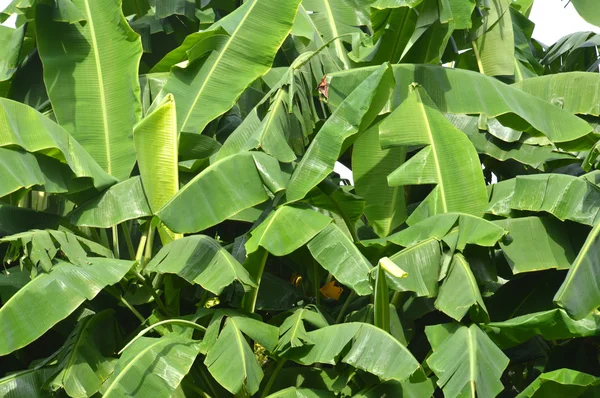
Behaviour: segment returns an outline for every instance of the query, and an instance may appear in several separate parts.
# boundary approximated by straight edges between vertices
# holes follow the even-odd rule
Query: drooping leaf
[[[582,319],[595,310],[600,306],[600,286],[597,282],[600,277],[600,251],[597,249],[600,242],[600,222],[592,230],[571,266],[565,280],[556,294],[553,301],[560,307],[565,309],[568,314],[575,319]]]
[[[125,350],[119,360],[115,365],[114,372],[104,385],[101,391],[104,397],[120,397],[124,396],[141,397],[153,396],[158,397],[170,397],[183,378],[189,371],[198,353],[198,347],[196,343],[186,338],[176,334],[171,334],[158,338],[141,337]]]
[[[367,201],[364,213],[377,234],[382,238],[387,236],[393,230],[402,224],[406,218],[406,206],[403,186],[396,186],[390,187],[386,177],[393,171],[403,164],[407,149],[400,147],[382,149],[379,142],[378,125],[375,125],[360,135],[353,147],[352,158],[352,168],[355,185],[356,193]]]
[[[371,373],[379,377],[383,380],[390,380],[403,381],[407,379],[419,368],[419,364],[406,347],[401,344],[393,337],[377,327],[364,323],[351,322],[322,328],[308,333],[307,336],[315,343],[309,347],[300,347],[297,352],[290,350],[286,357],[305,365],[316,363],[334,364],[341,353],[341,362],[349,364],[354,367]],[[350,344],[349,351],[343,350]],[[376,350],[370,349],[372,347],[380,347]]]
[[[176,194],[179,188],[178,164],[178,140],[177,121],[175,111],[175,104],[172,95],[167,95],[158,107],[135,126],[133,133],[138,165],[145,193],[152,211],[156,212],[172,197]]]
[[[485,325],[484,329],[495,343],[503,349],[513,347],[525,342],[538,334],[543,338],[550,341],[581,337],[596,336],[600,331],[600,315],[596,313],[591,314],[580,320],[572,320],[563,309],[553,309],[546,311],[533,313],[517,317],[501,322],[492,322]]]
[[[487,196],[483,174],[479,165],[478,155],[467,137],[450,123],[436,107],[423,88],[418,86],[411,86],[409,97],[379,125],[379,133],[382,147],[387,148],[395,146],[426,145],[423,149],[388,176],[388,185],[393,186],[436,184],[435,188],[408,219],[408,224],[413,224],[429,216],[450,212],[461,212],[478,216],[482,216],[487,202]]]
[[[50,383],[51,390],[63,389],[71,397],[88,397],[94,394],[99,390],[106,379],[112,374],[114,367],[114,360],[108,357],[116,352],[116,327],[111,311],[104,311],[97,314],[88,316],[80,320],[61,349],[58,361],[57,372]]]
[[[248,273],[238,261],[217,242],[208,236],[200,235],[194,235],[178,239],[164,246],[153,258],[148,264],[146,269],[151,272],[168,273],[176,274],[189,282],[198,284],[217,295],[227,286],[236,280],[248,286],[255,286]]]
[[[2,237],[28,231],[32,229],[57,228],[59,221],[59,217],[53,214],[35,211],[30,209],[22,208],[14,206],[0,205],[0,237]]]
[[[305,344],[312,344],[313,342],[310,338],[304,324],[305,321],[318,328],[328,327],[328,324],[326,320],[316,307],[308,306],[307,307],[298,309],[290,316],[286,318],[279,328],[279,339],[277,345],[276,350],[280,352],[284,352],[291,348],[300,347]]]
[[[104,287],[118,283],[134,264],[130,261],[100,258],[89,258],[86,265],[75,265],[67,263],[60,263],[54,266],[49,273],[41,274],[16,293],[0,309],[0,330],[3,338],[0,342],[0,355],[6,355],[27,345],[38,338],[54,325],[74,311],[81,304],[86,300],[92,300]]]
[[[321,265],[325,269],[333,274],[339,282],[351,288],[359,295],[369,295],[372,291],[369,282],[368,275],[372,267],[368,260],[364,257],[350,239],[345,235],[341,229],[334,224],[330,224],[308,243],[308,248],[313,256]]]
[[[245,3],[220,24],[230,35],[227,41],[204,61],[192,62],[185,68],[173,67],[168,80],[158,97],[160,99],[170,93],[175,97],[177,109],[178,129],[182,131],[200,133],[210,121],[230,109],[242,93],[253,81],[267,72],[277,51],[290,30],[299,5],[300,0],[294,0],[283,4],[273,0],[254,0]],[[229,87],[224,92],[221,87]],[[257,29],[260,25],[260,36]]]
[[[115,180],[103,171],[78,142],[74,140],[68,132],[60,126],[30,107],[8,99],[0,98],[0,147],[18,147],[30,153],[37,153],[52,157],[67,165],[75,176],[79,178],[92,178],[94,187],[101,189],[114,184]]]
[[[558,110],[556,106],[527,94],[515,87],[503,84],[497,80],[472,71],[428,65],[393,65],[396,86],[387,109],[394,110],[409,97],[409,85],[415,82],[421,85],[434,101],[439,110],[445,113],[466,114],[484,114],[490,117],[499,117],[502,123],[521,131],[525,130],[528,124],[555,142],[572,141],[589,133],[592,129],[587,123],[566,111]],[[328,76],[329,92],[329,104],[335,108],[373,71],[374,67],[369,67],[333,73]],[[472,86],[477,86],[479,90],[473,91]]]
[[[512,76],[515,70],[514,41],[513,25],[510,10],[511,0],[492,0],[487,8],[485,7],[484,12],[485,16],[483,24],[474,34],[476,40],[473,41],[473,50],[475,51],[480,72],[489,76]]]
[[[2,43],[3,48],[3,52],[0,56],[0,82],[8,80],[12,77],[17,70],[20,55],[27,26],[23,25],[20,27],[15,29],[7,26],[0,26],[0,43]]]
[[[311,239],[325,228],[331,222],[330,218],[319,213],[311,209],[291,205],[293,206],[282,206],[272,213],[255,229],[251,233],[251,238],[247,241],[245,245],[247,253],[252,253],[257,250],[259,246],[263,247],[270,253],[276,256],[283,256],[289,254],[308,243]]]
[[[408,291],[414,292],[419,296],[436,297],[438,290],[438,283],[441,264],[441,254],[440,245],[438,241],[434,239],[428,239],[407,248],[391,256],[390,260],[394,262],[400,268],[407,272],[407,277],[390,282],[390,287],[394,290],[403,292]]]
[[[500,220],[493,222],[497,225],[508,231],[510,238],[505,241],[500,241],[500,246],[514,274],[551,269],[568,269],[575,258],[575,253],[563,224],[553,218],[545,217],[524,217],[512,219]]]
[[[600,385],[600,379],[592,375],[574,370],[564,368],[541,374],[524,390],[516,397],[523,398],[539,398],[553,395],[556,396],[583,396],[587,392],[592,392],[591,396],[598,392],[598,385]]]
[[[455,254],[445,279],[439,291],[438,297],[435,303],[435,307],[459,322],[471,309],[471,317],[484,320],[489,320],[487,309],[483,300],[476,280],[469,264],[464,256],[460,254]]]
[[[469,396],[494,397],[504,389],[499,379],[510,361],[504,354],[477,325],[465,326],[460,326],[450,332],[444,329],[444,325],[426,326],[427,337],[432,345],[433,353],[426,361],[429,366],[438,377],[437,384],[444,390],[444,395],[452,397],[461,396]],[[443,336],[434,336],[443,331]],[[437,343],[433,343],[432,339],[438,339]]]
[[[108,228],[128,220],[144,217],[150,217],[152,213],[142,185],[142,181],[140,177],[136,176],[119,183],[113,186],[92,199],[73,210],[68,216],[72,223],[79,226],[86,226],[104,228]]]
[[[361,125],[370,123],[379,111],[381,107],[386,100],[392,83],[390,65],[384,64],[371,73],[339,106],[321,128],[310,145],[307,151],[292,174],[287,190],[286,197],[289,202],[300,200],[330,173],[333,171],[334,165],[340,155],[345,140],[349,139],[358,133]]]
[[[157,216],[161,219],[170,230],[180,233],[189,233],[201,231],[219,223],[243,210],[264,202],[269,198],[263,186],[263,181],[269,174],[277,179],[281,178],[278,164],[274,159],[265,154],[245,152],[225,158],[213,164],[204,170],[187,184],[166,204],[157,212]],[[244,190],[239,190],[238,187],[229,183],[233,179],[244,182]],[[271,166],[271,170],[263,167],[257,168],[257,162],[261,160],[271,162],[266,166]],[[204,209],[201,213],[196,210],[197,206]],[[269,181],[264,181],[265,185],[269,186]]]
[[[600,14],[599,10],[595,6],[596,4],[591,0],[573,0],[572,2],[575,8],[581,17],[588,22],[596,26],[600,26]]]
[[[48,6],[40,5],[36,6],[36,34],[40,56],[44,65],[44,78],[54,113],[59,123],[69,131],[105,171],[121,180],[128,178],[135,163],[135,152],[132,138],[133,126],[141,116],[140,88],[137,75],[142,49],[140,38],[129,26],[122,13],[120,0],[97,2],[89,0],[74,0],[73,4],[84,16],[86,24],[59,22],[52,20],[52,11]]]

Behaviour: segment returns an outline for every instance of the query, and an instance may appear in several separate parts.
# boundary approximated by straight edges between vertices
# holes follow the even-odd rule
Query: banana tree
[[[0,26],[0,223],[0,396],[15,397],[383,397],[593,396],[599,393],[600,277],[600,175],[598,171],[600,108],[597,36],[587,31],[570,35],[553,44],[535,41],[529,14],[534,0],[205,0],[13,0],[0,15],[2,21],[15,14],[16,28]],[[600,16],[588,0],[572,1],[585,20],[598,25]]]

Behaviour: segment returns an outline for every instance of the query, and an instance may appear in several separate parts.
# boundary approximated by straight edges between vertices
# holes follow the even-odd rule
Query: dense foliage
[[[0,26],[0,249],[4,266],[0,279],[0,392],[1,397],[331,397],[395,397],[596,396],[600,391],[600,174],[595,170],[600,149],[600,37],[590,32],[574,33],[549,46],[532,39],[533,25],[528,18],[532,0],[14,0],[1,16],[17,15],[16,28]],[[600,10],[594,0],[572,0],[583,19],[600,26]],[[344,165],[352,170],[354,181],[341,178],[333,169]]]

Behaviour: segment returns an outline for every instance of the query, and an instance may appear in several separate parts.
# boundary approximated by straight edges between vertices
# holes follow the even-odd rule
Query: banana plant
[[[0,26],[0,206],[0,397],[397,397],[594,396],[600,393],[598,362],[600,327],[600,171],[600,115],[598,37],[589,31],[571,34],[548,46],[535,41],[529,15],[534,0],[202,0],[13,0],[0,15],[1,22],[12,15],[17,27]],[[572,0],[576,10],[590,23],[600,25],[600,15],[590,0]]]

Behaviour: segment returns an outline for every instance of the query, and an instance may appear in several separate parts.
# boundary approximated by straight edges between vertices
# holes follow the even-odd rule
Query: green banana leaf
[[[305,197],[307,193],[331,173],[338,158],[341,154],[344,142],[360,132],[360,127],[369,125],[381,108],[388,97],[392,82],[391,69],[388,64],[383,64],[372,72],[339,106],[327,120],[318,132],[302,159],[296,167],[287,187],[286,197],[289,202],[300,200]]]
[[[111,187],[82,205],[74,209],[68,216],[69,220],[74,224],[78,226],[85,226],[103,228],[108,228],[119,224],[128,220],[151,216],[152,212],[148,203],[143,187],[141,178],[136,176],[119,183]]]
[[[434,239],[428,239],[407,248],[388,258],[407,273],[407,277],[400,279],[395,279],[389,283],[390,288],[400,292],[411,291],[416,293],[418,297],[436,297],[438,292],[438,283],[440,272],[442,255],[439,242]]]
[[[254,0],[245,3],[220,24],[230,35],[227,41],[206,59],[191,63],[185,68],[173,67],[168,80],[157,99],[161,99],[170,93],[175,97],[177,109],[178,131],[201,133],[208,123],[231,108],[242,93],[251,83],[269,70],[276,53],[291,29],[300,1],[294,0],[282,4],[274,0]],[[224,92],[221,87],[229,87]],[[252,54],[251,58],[244,54]],[[257,26],[261,27],[258,32]]]
[[[468,243],[480,246],[492,247],[508,232],[492,222],[468,214],[458,213],[445,213],[430,217],[394,234],[389,236],[386,240],[400,246],[409,247],[413,246],[428,239],[433,238],[446,241],[448,243],[455,243],[451,246],[462,252]]]
[[[293,314],[285,319],[279,328],[279,337],[276,349],[277,352],[284,353],[291,348],[300,347],[306,344],[314,344],[307,332],[304,324],[304,320],[316,328],[321,328],[329,326],[328,322],[315,306],[308,306],[294,311]]]
[[[251,236],[245,244],[246,252],[249,254],[255,252],[260,245],[270,253],[276,256],[284,256],[289,254],[308,243],[311,239],[325,228],[331,222],[330,218],[311,209],[291,205],[293,206],[282,206],[268,216],[260,225],[250,232]]]
[[[50,382],[50,388],[55,391],[61,388],[71,397],[88,397],[98,392],[102,385],[113,372],[115,359],[108,357],[117,351],[116,334],[117,330],[112,311],[108,310],[93,315],[89,315],[79,321],[77,325],[61,349],[58,359],[57,373]]]
[[[315,344],[288,351],[285,357],[305,365],[316,363],[334,364],[339,355],[339,361],[346,363],[356,368],[373,374],[384,380],[390,380],[403,381],[407,379],[419,368],[419,364],[406,347],[399,343],[394,337],[382,330],[370,324],[353,322],[329,326],[306,333]],[[378,347],[378,350],[373,350],[369,347]]]
[[[582,319],[597,309],[600,305],[600,286],[597,281],[600,280],[600,254],[597,248],[600,241],[600,222],[591,231],[573,263],[563,283],[554,298],[554,302],[560,307],[565,309],[569,316],[577,320]]]
[[[189,371],[198,353],[198,343],[176,334],[171,334],[158,338],[141,337],[125,350],[115,366],[114,372],[105,383],[101,392],[104,398],[129,396],[134,397],[148,397],[167,398],[171,396],[183,378]]]
[[[538,175],[524,175],[492,185],[489,206],[487,212],[494,215],[509,216],[511,209],[538,212],[548,212],[560,220],[569,220],[592,226],[597,224],[600,219],[599,209],[600,197],[600,189],[594,184],[586,179],[560,174],[540,174]]]
[[[513,0],[492,0],[489,5],[483,12],[486,16],[481,27],[474,32],[475,39],[473,42],[473,49],[476,55],[480,72],[489,76],[510,76],[514,75],[516,62],[514,55],[514,35],[510,9]]]
[[[308,243],[308,248],[312,255],[322,267],[333,275],[341,283],[351,288],[359,295],[370,295],[372,291],[369,281],[369,273],[372,267],[368,260],[363,256],[356,246],[344,233],[341,229],[331,222],[330,224]]]
[[[529,94],[553,104],[572,113],[598,116],[600,113],[600,95],[597,90],[600,88],[600,75],[594,73],[582,72],[568,72],[525,79],[519,82],[514,84],[514,86]]]
[[[404,188],[400,186],[389,187],[387,179],[388,175],[403,164],[406,153],[405,147],[396,147],[388,149],[381,149],[379,141],[379,123],[361,134],[354,144],[352,154],[352,170],[355,183],[355,189],[357,194],[365,199],[366,203],[364,212],[375,232],[382,238],[388,236],[390,232],[398,227],[405,221],[407,217]]]
[[[592,131],[591,127],[584,121],[564,110],[558,110],[556,106],[527,94],[517,88],[504,84],[493,78],[472,71],[428,65],[403,65],[393,65],[396,87],[386,110],[394,110],[409,97],[409,84],[416,82],[422,86],[442,112],[458,114],[483,114],[489,117],[498,117],[503,124],[522,131],[529,125],[555,142],[571,141],[586,135]],[[333,73],[328,76],[329,95],[328,102],[333,108],[339,107],[342,101],[373,72],[374,67],[368,67]],[[478,86],[477,92],[472,90],[472,86]]]
[[[435,383],[432,379],[428,378],[423,375],[419,375],[419,370],[408,381],[402,382],[390,381],[384,382],[352,396],[355,398],[370,398],[393,397],[413,398],[428,397],[432,397],[435,389]]]
[[[538,335],[545,339],[550,341],[567,339],[581,337],[591,337],[597,335],[600,331],[600,314],[596,313],[591,314],[580,320],[572,320],[563,309],[553,309],[546,311],[533,313],[517,317],[501,322],[492,322],[482,326],[488,335],[500,348],[505,349],[519,345]]]
[[[504,354],[476,324],[469,327],[452,324],[450,329],[447,325],[426,326],[425,331],[434,353],[426,360],[429,366],[438,377],[437,383],[443,390],[445,396],[452,397],[463,396],[496,397],[504,388],[499,379],[510,361]]]
[[[27,26],[24,24],[17,29],[6,26],[0,26],[0,43],[3,43],[3,52],[0,56],[0,82],[9,80],[17,70],[19,62],[19,58],[23,45]]]
[[[91,178],[96,188],[101,189],[108,187],[116,182],[114,178],[105,173],[102,169],[77,141],[63,128],[29,106],[4,98],[0,98],[0,123],[3,127],[0,131],[0,147],[17,147],[29,152],[48,156],[58,160],[69,167],[76,178]],[[46,171],[50,173],[51,169]]]
[[[176,194],[179,188],[178,161],[178,140],[177,121],[175,111],[175,103],[172,95],[167,95],[153,112],[147,115],[140,123],[135,126],[133,133],[138,165],[145,193],[152,211],[156,212],[172,197]]]
[[[461,212],[478,216],[483,215],[487,202],[487,193],[478,155],[468,138],[451,124],[436,107],[431,99],[421,86],[411,86],[408,98],[379,125],[379,135],[382,148],[387,148],[395,146],[426,145],[423,149],[388,176],[388,185],[393,186],[436,184],[434,189],[407,220],[409,225],[433,215],[450,212]]]
[[[134,263],[130,261],[100,258],[89,258],[87,265],[77,265],[61,262],[54,266],[49,273],[41,274],[30,282],[9,299],[0,309],[0,332],[4,337],[0,342],[0,356],[8,354],[27,345],[41,336],[49,329],[74,311],[86,300],[91,300],[106,286],[115,284],[122,279]]]
[[[596,26],[600,26],[600,12],[596,6],[598,5],[592,0],[572,0],[573,5],[581,17],[588,22]]]
[[[552,269],[568,269],[575,259],[576,255],[563,223],[553,218],[547,217],[525,217],[519,218],[494,221],[494,223],[509,232],[509,239],[503,240],[499,243],[505,257],[514,274]]]
[[[128,178],[135,163],[135,152],[132,138],[133,126],[141,117],[140,87],[137,74],[142,51],[140,38],[129,26],[122,13],[120,0],[110,0],[99,2],[88,0],[74,0],[73,5],[85,16],[86,24],[57,22],[52,19],[51,7],[41,4],[36,7],[36,34],[39,53],[44,65],[44,78],[57,120],[87,151],[105,171],[121,180]]]
[[[268,394],[267,398],[332,398],[336,397],[335,393],[324,390],[320,390],[304,388],[289,387],[269,395]]]
[[[54,396],[47,390],[42,390],[45,384],[55,371],[57,367],[51,366],[38,369],[32,369],[16,372],[6,376],[0,379],[0,396],[8,398],[50,398]]]
[[[521,398],[539,398],[551,396],[564,397],[578,397],[589,391],[594,391],[589,395],[594,397],[598,392],[600,383],[600,379],[592,375],[574,370],[564,368],[541,374],[524,390],[516,397]]]
[[[263,183],[274,193],[283,189],[285,182],[277,161],[264,153],[252,152],[245,152],[225,158],[214,163],[199,174],[187,184],[166,204],[157,212],[158,216],[170,230],[180,233],[189,233],[201,231],[219,223],[241,211],[266,201],[269,197],[266,192]],[[241,191],[227,182],[233,179],[244,181],[245,189]],[[194,211],[198,205],[205,210],[201,212]]]
[[[476,280],[470,266],[465,257],[458,253],[454,255],[446,277],[439,290],[438,296],[434,304],[437,309],[460,322],[463,317],[471,310],[471,317],[478,320],[489,321],[489,317],[488,312],[482,297]]]
[[[178,239],[164,246],[147,265],[146,270],[152,272],[176,274],[191,283],[200,285],[207,290],[217,295],[221,293],[224,288],[236,280],[248,286],[256,286],[247,271],[238,261],[217,242],[208,236],[200,235],[194,235]]]
[[[38,228],[57,228],[60,219],[57,215],[36,211],[29,209],[0,204],[0,237],[16,234]]]

